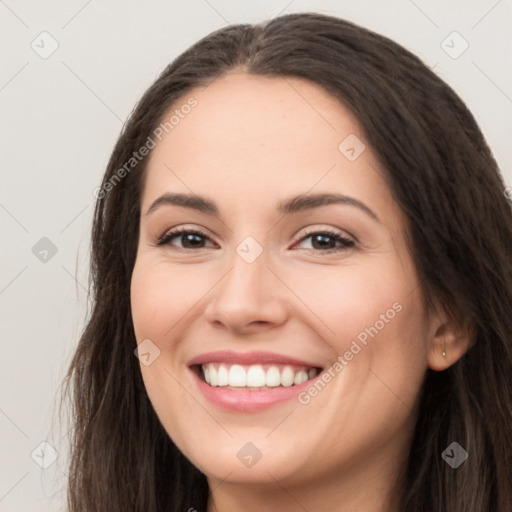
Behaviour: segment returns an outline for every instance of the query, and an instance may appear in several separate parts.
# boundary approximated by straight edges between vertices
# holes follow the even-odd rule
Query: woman
[[[207,511],[276,510],[506,512],[512,505],[512,385],[509,377],[512,366],[512,276],[509,256],[512,252],[512,213],[496,163],[472,115],[455,93],[416,57],[388,39],[343,20],[317,14],[291,14],[257,25],[230,26],[204,38],[170,64],[138,103],[116,145],[99,191],[92,240],[93,310],[67,376],[73,391],[74,432],[69,485],[69,510]]]

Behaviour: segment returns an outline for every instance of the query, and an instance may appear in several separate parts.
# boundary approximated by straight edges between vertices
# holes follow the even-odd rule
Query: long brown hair
[[[143,96],[127,122],[112,153],[102,183],[104,192],[97,200],[92,230],[90,289],[93,306],[65,380],[66,394],[70,396],[72,425],[68,496],[70,512],[206,510],[208,491],[207,478],[182,455],[162,427],[149,400],[141,376],[130,309],[130,282],[138,245],[141,189],[147,158],[113,186],[106,185],[153,133],[165,112],[191,89],[205,84],[235,68],[256,75],[301,77],[320,85],[350,109],[359,121],[365,136],[386,171],[387,184],[410,224],[409,245],[429,303],[439,300],[458,315],[475,333],[473,345],[461,359],[442,373],[428,369],[421,392],[419,414],[409,457],[403,472],[400,512],[507,512],[512,510],[512,211],[498,167],[474,119],[460,98],[417,57],[387,38],[343,20],[319,14],[303,13],[282,16],[258,25],[233,25],[206,36],[173,61]],[[440,455],[452,441],[457,441],[470,455],[458,469],[451,468]]]

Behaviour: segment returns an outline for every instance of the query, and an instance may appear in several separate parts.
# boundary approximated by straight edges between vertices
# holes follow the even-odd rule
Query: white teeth
[[[295,374],[294,380],[294,384],[297,385],[308,380],[308,374],[305,370],[301,370]]]
[[[281,385],[281,381],[280,372],[277,366],[272,366],[267,370],[266,377],[266,386],[271,387],[276,387]]]
[[[286,387],[293,385],[294,379],[294,373],[293,369],[289,366],[286,366],[283,370],[281,374],[281,384]]]
[[[247,387],[262,387],[266,385],[266,376],[265,372],[262,367],[263,366],[258,365],[254,365],[249,367],[247,374]]]
[[[225,365],[221,364],[219,367],[217,375],[218,377],[218,385],[221,386],[225,386],[229,385],[229,374],[227,369]],[[207,380],[206,375],[205,376],[205,380]]]
[[[209,382],[211,386],[217,386],[218,384],[218,376],[217,371],[213,365],[210,365],[209,368],[209,374],[210,382]]]
[[[201,365],[205,381],[212,386],[246,387],[253,388],[276,387],[280,386],[287,387],[294,385],[298,385],[317,375],[317,370],[313,368],[309,369],[305,368],[295,369],[291,366],[280,367],[272,365],[265,371],[262,365],[251,365],[247,367],[240,365],[218,364],[210,363]]]
[[[234,364],[236,365],[232,365],[229,371],[229,385],[233,387],[247,387],[247,376],[246,372],[242,366]]]

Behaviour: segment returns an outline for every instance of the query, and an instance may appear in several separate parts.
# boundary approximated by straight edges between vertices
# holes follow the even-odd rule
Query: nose
[[[267,330],[283,324],[286,320],[288,314],[287,301],[287,289],[270,268],[264,251],[254,262],[248,263],[234,251],[229,269],[210,293],[210,300],[205,310],[206,320],[218,327],[222,327],[236,334],[253,334]]]

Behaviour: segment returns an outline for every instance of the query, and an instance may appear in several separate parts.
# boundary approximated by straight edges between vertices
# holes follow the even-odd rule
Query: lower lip
[[[296,398],[300,392],[310,386],[313,379],[310,379],[300,384],[287,387],[276,387],[271,389],[258,391],[242,390],[230,390],[219,387],[212,387],[201,379],[193,368],[190,368],[200,390],[207,399],[215,405],[221,408],[232,411],[251,412],[263,410],[283,402]],[[317,379],[319,375],[313,378]]]

